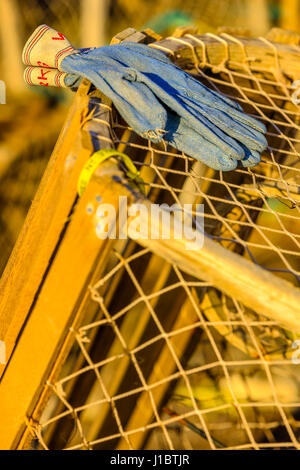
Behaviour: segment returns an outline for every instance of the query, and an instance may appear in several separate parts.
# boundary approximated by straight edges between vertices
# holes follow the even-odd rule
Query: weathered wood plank
[[[34,307],[21,335],[16,348],[1,382],[0,394],[1,435],[0,446],[1,450],[15,447],[25,428],[25,415],[30,416],[43,389],[63,340],[74,317],[80,299],[85,293],[99,256],[110,239],[100,240],[95,233],[96,227],[94,217],[87,212],[87,206],[99,196],[99,188],[101,188],[102,201],[113,205],[118,213],[119,195],[128,194],[127,189],[107,176],[91,182],[80,200],[76,206],[75,211],[64,235],[50,269],[43,283]]]
[[[0,282],[0,339],[6,343],[7,361],[8,361],[20,330],[29,312],[52,255],[61,233],[66,223],[72,207],[77,196],[76,191],[76,183],[82,167],[90,154],[89,150],[80,149],[80,142],[76,138],[82,125],[82,114],[87,102],[86,92],[90,86],[90,82],[84,82],[81,87],[71,108],[40,185],[14,249]],[[0,375],[6,366],[1,365],[0,370]]]
[[[274,275],[235,253],[228,250],[205,236],[202,247],[195,241],[190,241],[183,236],[180,240],[180,235],[176,228],[172,228],[174,224],[171,222],[171,238],[166,240],[162,239],[158,240],[147,238],[148,221],[141,212],[140,221],[142,229],[140,238],[135,241],[170,262],[175,264],[185,272],[195,277],[209,282],[226,294],[232,296],[254,311],[282,324],[294,331],[300,332],[300,289]],[[151,218],[151,227],[159,233],[161,225],[160,217],[153,214]],[[151,210],[149,201],[144,201],[150,215]]]
[[[200,64],[206,64],[215,67],[222,64],[228,53],[228,59],[225,66],[232,70],[241,70],[243,65],[249,65],[252,71],[261,72],[271,71],[276,69],[276,63],[274,51],[272,46],[256,38],[237,38],[239,43],[228,37],[224,38],[228,44],[227,49],[221,39],[206,35],[196,35],[194,36],[185,36],[179,39],[164,39],[155,43],[152,47],[162,48],[164,51],[171,50],[174,54],[173,59],[178,66],[187,70],[195,71],[195,55]],[[293,80],[298,79],[300,75],[300,63],[299,58],[300,50],[300,46],[274,43],[277,50],[278,64],[281,70],[288,77]],[[245,63],[245,55],[249,59]],[[194,54],[191,45],[194,46]]]

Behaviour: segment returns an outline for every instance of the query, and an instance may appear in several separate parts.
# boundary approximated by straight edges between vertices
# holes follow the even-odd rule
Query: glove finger
[[[232,116],[236,120],[260,132],[265,133],[266,129],[265,125],[256,119],[251,116],[247,115],[239,104],[222,95],[210,90],[211,96],[206,96],[203,92],[203,85],[192,77],[187,74],[186,83],[186,87],[183,88],[187,95],[195,100],[207,105],[223,111]],[[213,95],[216,99],[212,99]]]
[[[213,143],[217,144],[226,152],[234,158],[240,159],[244,157],[244,152],[239,144],[234,140],[227,136],[216,128],[215,123],[209,120],[197,117],[197,126],[201,127],[200,132]],[[105,63],[116,66],[116,61],[114,58],[117,57],[117,63],[123,67],[124,64],[136,65],[136,58],[134,54],[131,54],[128,60],[128,53],[124,53],[124,49],[122,49],[121,45],[114,45],[88,51],[89,59],[99,62],[99,57],[103,61],[105,56]],[[135,75],[134,80],[143,83],[143,77],[139,72],[135,71]],[[142,45],[137,46],[143,46],[143,51],[148,54],[153,53],[152,49]],[[194,80],[196,84],[206,90],[206,88]],[[176,111],[180,114],[180,110],[177,107]],[[173,71],[174,71],[174,66],[170,63]],[[135,45],[133,45],[131,50],[135,49]],[[166,104],[170,105],[170,99]],[[167,83],[165,88],[170,87]],[[145,57],[143,60],[143,64],[145,64]],[[198,121],[202,119],[202,124]],[[136,47],[139,51],[140,47]],[[158,52],[158,56],[162,55]],[[178,70],[181,74],[182,70]],[[219,99],[218,95],[214,95]],[[171,108],[175,108],[171,104]],[[113,55],[114,59],[110,56]],[[163,55],[164,60],[166,59]]]
[[[225,105],[219,101],[214,101],[208,100],[204,97],[202,97],[190,90],[183,90],[182,95],[188,97],[197,102],[200,102],[201,105],[205,105],[211,108],[222,111],[229,115],[237,121],[245,125],[251,129],[257,131],[261,133],[266,133],[266,129],[265,125],[256,119],[244,113],[243,109],[240,106],[240,109],[234,108],[230,106]]]
[[[104,61],[100,62],[89,57],[90,53],[80,54],[81,53],[68,56],[63,60],[61,65],[64,71],[88,78],[91,82],[109,98],[111,99],[121,115],[132,128],[140,135],[145,138],[150,138],[154,143],[162,140],[163,135],[167,120],[167,112],[157,99],[150,89],[145,84],[125,80],[124,76],[130,74],[130,69],[118,66],[111,61],[107,63]]]
[[[160,86],[152,82],[152,88],[157,96],[171,109],[183,117],[186,122],[197,132],[212,143],[220,147],[220,149],[231,157],[239,160],[245,158],[244,145],[252,150],[263,150],[267,147],[267,142],[263,134],[253,130],[245,129],[243,125],[235,121],[228,115],[220,111],[213,108],[202,108],[200,104],[190,99],[185,99],[179,95],[176,96],[176,90],[172,88],[171,84],[159,77],[154,79],[162,85]],[[137,73],[137,79],[144,80],[147,84],[148,80],[143,74]],[[230,109],[227,105],[224,109]],[[233,112],[240,113],[237,110]]]
[[[243,112],[242,107],[236,102],[225,96],[225,95],[210,89],[204,85],[198,80],[186,72],[182,71],[185,75],[184,79],[184,89],[188,91],[188,95],[192,97],[197,100],[205,100],[209,105],[223,109],[227,109],[228,107],[234,111],[235,110]]]
[[[227,112],[236,120],[250,128],[251,128],[263,134],[265,134],[267,129],[266,130],[266,126],[263,123],[249,115],[244,112],[243,109],[239,110],[235,110],[229,109],[225,112]]]
[[[183,97],[190,98],[190,102],[199,103],[201,106],[206,105],[210,114],[214,112],[222,111],[241,124],[247,127],[250,133],[251,132],[266,134],[266,128],[264,124],[243,112],[242,108],[236,103],[221,95],[208,89],[198,81],[194,79],[184,72],[180,71],[184,74],[181,78],[183,78],[183,82],[179,83],[173,79],[173,76],[167,81],[161,76],[138,74],[138,79],[143,80],[143,78],[150,88],[152,85],[146,82],[152,82],[153,90],[156,94],[167,94],[172,95],[176,100],[180,96],[183,100]],[[263,149],[265,147],[266,143],[263,137],[261,137]],[[258,136],[260,134],[253,134]]]
[[[240,165],[244,167],[253,167],[259,164],[261,160],[261,156],[259,152],[255,151],[251,151],[250,153],[249,149],[244,159],[239,162],[239,166]]]
[[[160,78],[160,83],[164,82],[164,86],[159,86],[150,80],[150,85],[146,76],[135,71],[137,81],[140,83],[145,83],[165,105],[180,116],[204,138],[220,148],[223,152],[236,159],[242,159],[244,156],[244,151],[242,146],[234,139],[229,136],[208,119],[204,117],[202,113],[194,109],[177,97],[175,95],[176,90],[169,91],[170,85]]]
[[[150,73],[151,75],[164,76],[174,79],[175,75],[177,79],[176,82],[175,89],[179,90],[180,88],[193,90],[198,93],[200,97],[206,98],[211,101],[212,100],[231,107],[238,110],[242,110],[241,106],[237,103],[222,95],[208,88],[190,75],[178,67],[162,52],[146,45],[127,42],[125,42],[118,45],[106,47],[104,53],[114,57],[115,59],[128,66],[136,69],[143,73]],[[149,57],[149,61],[145,60],[145,57]],[[129,50],[131,54],[126,53]]]
[[[242,145],[236,140],[232,138],[221,129],[213,122],[204,117],[203,115],[191,108],[188,108],[186,111],[181,113],[182,118],[189,127],[193,128],[197,134],[216,146],[224,153],[230,157],[239,160],[243,159],[245,155],[244,149]]]
[[[198,160],[204,163],[213,169],[227,171],[234,170],[237,166],[237,160],[233,159],[214,145],[198,134],[190,127],[177,115],[169,110],[168,115],[167,129],[168,131],[164,138],[168,142],[177,149]]]
[[[267,140],[263,134],[253,129],[250,129],[246,126],[232,118],[231,116],[224,112],[214,109],[202,104],[196,103],[189,98],[185,98],[181,97],[182,101],[186,103],[191,107],[198,111],[213,124],[217,125],[221,129],[227,134],[242,143],[250,149],[262,151],[267,147]]]
[[[169,141],[173,146],[179,150],[183,151],[188,155],[204,163],[215,170],[230,171],[234,170],[237,166],[250,167],[256,166],[260,161],[260,153],[255,151],[251,151],[245,147],[245,158],[237,162],[236,160],[229,157],[227,155],[220,151],[220,149],[204,139],[193,131],[184,121],[179,119],[174,113],[168,112],[168,128],[170,129],[169,133],[165,135],[165,140]]]

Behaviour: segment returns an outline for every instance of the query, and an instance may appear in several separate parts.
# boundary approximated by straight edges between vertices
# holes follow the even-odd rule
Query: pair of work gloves
[[[226,97],[207,88],[189,74],[177,67],[159,50],[143,44],[125,42],[104,47],[76,50],[62,34],[45,25],[41,25],[34,32],[25,45],[23,52],[23,61],[27,66],[24,76],[26,82],[32,85],[50,85],[77,88],[83,76],[88,79],[111,100],[121,115],[132,129],[141,136],[153,142],[167,141],[175,148],[217,170],[234,170],[240,161],[240,166],[251,167],[259,164],[261,152],[268,146],[265,136],[266,129],[264,125],[252,117],[245,114],[240,106]]]

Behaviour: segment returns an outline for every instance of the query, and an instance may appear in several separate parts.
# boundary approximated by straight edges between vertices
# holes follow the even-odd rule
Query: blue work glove
[[[243,112],[240,106],[228,99],[210,90],[188,74],[177,67],[160,51],[141,44],[123,42],[122,44],[92,49],[70,55],[62,60],[61,69],[67,72],[87,77],[92,83],[111,99],[122,116],[133,129],[141,136],[155,142],[163,139],[176,148],[218,170],[233,170],[240,159],[242,166],[253,166],[260,162],[260,154],[266,147],[265,126]]]
[[[157,143],[163,139],[179,150],[217,170],[231,170],[237,167],[239,161],[244,167],[256,165],[260,160],[260,153],[268,146],[264,134],[266,130],[264,125],[253,118],[245,114],[240,106],[227,98],[207,88],[189,74],[177,67],[159,50],[142,44],[124,42],[120,44],[98,48],[75,50],[63,35],[42,24],[28,40],[23,50],[23,62],[34,67],[26,68],[25,78],[28,83],[51,84],[74,87],[80,81],[80,77],[86,77],[112,101],[125,121],[141,136]]]

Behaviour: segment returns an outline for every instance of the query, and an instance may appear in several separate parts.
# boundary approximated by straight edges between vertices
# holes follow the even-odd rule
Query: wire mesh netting
[[[190,0],[186,2],[170,0],[148,3],[143,2],[143,9],[140,0],[129,2],[119,0],[111,2],[107,1],[107,17],[105,22],[108,41],[111,36],[130,25],[140,28],[150,25],[160,30],[173,32],[176,27],[185,24],[194,24],[201,30],[216,30],[218,26],[225,25],[251,27],[252,23],[248,21],[251,15],[245,15],[245,10],[252,3],[246,0],[198,1]],[[40,129],[33,126],[31,135],[35,134],[33,147],[27,138],[28,148],[24,145],[16,158],[11,158],[11,168],[7,168],[8,172],[7,178],[1,168],[1,185],[0,204],[1,208],[0,257],[0,273],[2,273],[25,218],[27,211],[43,172],[47,161],[45,157],[49,152],[57,134],[60,122],[53,137],[43,149],[43,139],[39,139]],[[23,44],[38,24],[47,23],[70,38],[76,47],[80,47],[82,39],[80,35],[83,9],[85,2],[78,0],[33,0],[29,2],[22,0],[16,0],[13,4],[18,26],[16,36],[20,45]],[[7,160],[7,152],[11,153],[12,146],[18,147],[17,135],[20,141],[25,138],[19,130],[15,117],[9,116],[8,121],[1,123],[3,131],[8,124],[10,128],[7,133],[1,134],[3,141],[14,134],[12,141],[4,149],[2,159]],[[53,106],[53,102],[67,99],[68,95],[62,90],[34,90],[44,96],[49,98],[49,107]],[[2,74],[6,81],[8,87],[13,83],[9,65],[5,71],[3,63],[4,54],[2,50],[0,67],[3,66]],[[23,105],[19,107],[14,103],[7,102],[7,107],[12,106],[15,115],[21,115],[24,111]],[[60,119],[53,114],[50,118],[53,122]],[[10,184],[13,188],[11,192],[8,188]],[[62,112],[58,109],[57,116]],[[29,99],[31,108],[33,102]],[[23,183],[26,179],[26,189]],[[42,109],[41,113],[48,112]],[[16,55],[14,50],[11,55]]]
[[[83,314],[70,327],[65,354],[61,351],[45,386],[45,394],[38,422],[29,419],[25,422],[35,437],[31,444],[32,448],[61,449],[257,449],[300,448],[299,434],[300,416],[299,366],[295,354],[296,334],[244,306],[235,299],[218,291],[212,284],[194,278],[130,240],[116,240],[100,277],[96,268],[93,282],[85,296]],[[300,226],[299,203],[299,110],[291,101],[291,74],[281,66],[283,53],[279,46],[264,40],[237,39],[230,36],[187,36],[183,38],[170,38],[153,46],[169,52],[177,63],[196,74],[204,84],[238,101],[245,111],[266,123],[269,146],[258,166],[227,173],[215,171],[164,144],[153,144],[138,137],[112,109],[110,118],[111,144],[131,157],[145,182],[147,196],[153,203],[204,204],[204,228],[207,235],[228,249],[299,286],[299,244]],[[262,49],[265,59],[257,61],[252,53]],[[103,105],[94,103],[93,118]],[[96,135],[100,143],[107,142],[107,137]],[[240,51],[240,55],[232,55],[232,45]],[[292,48],[295,58],[299,57],[299,48]],[[216,54],[221,50],[222,54],[216,66]],[[211,52],[211,43],[221,46]]]

